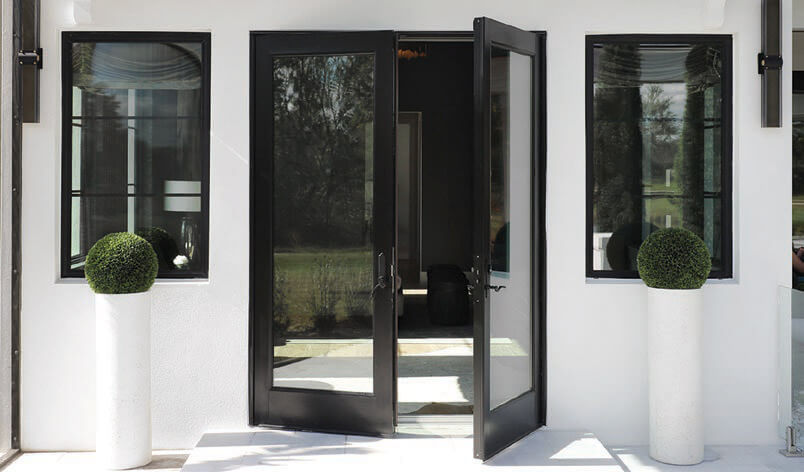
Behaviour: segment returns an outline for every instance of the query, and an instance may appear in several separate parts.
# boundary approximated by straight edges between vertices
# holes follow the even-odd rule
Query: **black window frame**
[[[709,275],[708,279],[733,279],[733,81],[733,36],[729,34],[601,34],[599,35],[586,35],[585,56],[585,95],[586,183],[586,229],[585,246],[586,277],[596,279],[639,279],[638,271],[618,270],[594,270],[593,265],[593,194],[595,178],[594,173],[593,147],[594,139],[594,46],[598,44],[617,43],[628,43],[642,45],[689,44],[720,44],[722,51],[722,72],[721,109],[722,113],[721,134],[722,145],[721,168],[721,237],[722,269],[712,271]]]
[[[201,162],[202,170],[201,193],[201,215],[199,221],[199,229],[204,245],[199,253],[199,269],[157,275],[159,279],[208,279],[210,245],[209,228],[210,130],[211,60],[211,32],[160,32],[138,31],[64,31],[62,35],[62,56],[61,60],[62,72],[62,117],[61,206],[60,262],[60,273],[62,278],[84,278],[84,268],[71,269],[72,257],[70,253],[71,239],[72,147],[72,47],[74,43],[91,42],[149,43],[170,42],[189,42],[200,43],[202,48],[201,123]]]

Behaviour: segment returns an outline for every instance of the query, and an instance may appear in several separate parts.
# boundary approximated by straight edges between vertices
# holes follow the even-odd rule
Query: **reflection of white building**
[[[604,270],[610,270],[611,267],[606,256],[606,248],[612,233],[610,232],[595,232],[593,235],[593,261],[594,267],[598,267]]]

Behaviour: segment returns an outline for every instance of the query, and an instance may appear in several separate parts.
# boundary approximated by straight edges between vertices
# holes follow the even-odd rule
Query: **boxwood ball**
[[[152,246],[143,238],[131,233],[120,232],[108,234],[96,242],[88,252],[85,265],[85,275],[90,287],[95,293],[106,294],[121,294],[145,292],[153,285],[158,271],[158,258]]]
[[[689,230],[678,228],[665,228],[650,234],[640,247],[637,258],[638,271],[640,276],[647,286],[654,288],[667,289],[698,289],[704,284],[711,270],[711,256],[703,240]]]

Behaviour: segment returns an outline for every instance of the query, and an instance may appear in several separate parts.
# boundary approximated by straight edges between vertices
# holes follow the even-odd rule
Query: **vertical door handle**
[[[386,288],[387,284],[386,277],[386,258],[384,252],[380,252],[377,257],[377,285],[382,288]]]
[[[386,260],[384,252],[380,252],[377,257],[377,282],[371,292],[371,298],[374,297],[377,290],[387,288],[386,271]]]

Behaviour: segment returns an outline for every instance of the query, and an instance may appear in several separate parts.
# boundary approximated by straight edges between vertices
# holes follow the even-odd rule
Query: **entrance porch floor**
[[[647,447],[605,447],[590,433],[541,430],[533,433],[484,464],[471,458],[472,451],[471,436],[431,430],[429,434],[400,433],[394,438],[376,438],[261,429],[237,432],[212,432],[204,435],[194,450],[187,451],[155,451],[153,463],[139,470],[166,472],[216,472],[267,472],[273,470],[359,471],[386,472],[405,469],[409,472],[445,472],[481,469],[495,470],[583,472],[801,472],[804,468],[804,458],[785,458],[778,453],[779,446],[707,446],[707,460],[698,466],[682,467],[661,464],[649,459]],[[0,468],[1,472],[80,472],[101,470],[95,464],[95,454],[90,452],[24,453],[5,468]]]
[[[191,454],[181,472],[268,472],[277,468],[292,470],[406,471],[411,472],[445,472],[486,469],[547,472],[801,472],[804,468],[804,458],[785,458],[777,452],[780,446],[707,446],[705,462],[695,466],[683,467],[662,464],[650,459],[647,447],[605,447],[591,432],[555,431],[544,428],[529,435],[485,463],[472,458],[471,424],[401,424],[395,438],[382,438],[266,429],[243,432],[206,433]]]
[[[282,467],[292,470],[364,470],[369,471],[406,470],[415,472],[473,470],[490,466],[506,466],[514,470],[554,471],[623,472],[621,465],[591,433],[544,431],[534,432],[485,464],[472,458],[472,437],[459,429],[435,428],[429,431],[413,426],[408,433],[404,425],[393,438],[384,438],[276,430],[266,430],[237,433],[207,433],[191,454],[181,472],[216,472],[231,471],[266,472]]]

